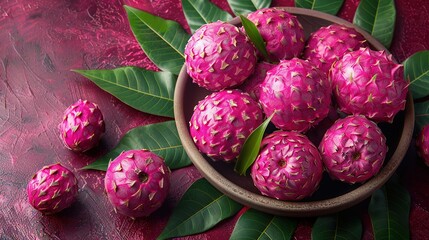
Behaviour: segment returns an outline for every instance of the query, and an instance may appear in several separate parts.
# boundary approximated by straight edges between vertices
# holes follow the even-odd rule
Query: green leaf
[[[165,239],[169,238],[189,235],[203,232],[211,228],[223,220],[236,214],[243,206],[235,202],[217,190],[205,179],[199,179],[193,183],[189,189],[185,193],[171,215],[166,226],[158,239]]]
[[[234,170],[241,175],[245,175],[248,168],[252,165],[256,158],[258,154],[260,149],[260,145],[264,135],[266,129],[271,120],[274,115],[274,113],[268,118],[259,126],[252,132],[246,140],[238,157]]]
[[[295,0],[295,6],[297,7],[310,9],[319,11],[327,13],[332,15],[336,15],[342,6],[344,1],[345,0]]]
[[[426,51],[421,51],[414,54],[405,60],[403,64],[404,66],[404,78],[410,81],[410,90],[414,99],[422,98],[429,95],[429,50],[424,50]]]
[[[406,189],[393,177],[385,186],[375,192],[372,196],[368,209],[373,229],[375,239],[409,239],[410,237],[409,221],[410,203],[410,196]]]
[[[391,44],[393,36],[395,25],[396,16],[396,12],[394,0],[361,0],[356,11],[354,16],[353,23],[368,32],[387,48],[389,48]]]
[[[266,8],[270,7],[272,1],[270,0],[228,0],[229,5],[235,14],[240,15],[238,14],[242,14],[244,15],[248,13],[253,12],[259,9]]]
[[[219,8],[208,0],[182,0],[182,5],[184,14],[192,32],[194,32],[200,27],[205,24],[212,22],[216,22],[217,20],[226,21],[230,20],[233,17],[229,13]]]
[[[415,124],[418,130],[421,130],[425,125],[429,124],[429,101],[425,101],[427,102],[418,103],[414,103],[415,117]]]
[[[128,6],[124,6],[127,14],[132,31],[144,52],[153,63],[162,70],[170,72],[178,75],[184,63],[184,48],[190,36],[183,29],[180,24],[174,21],[164,19]]]
[[[140,111],[156,115],[170,117],[174,118],[173,105],[173,96],[177,77],[169,72],[154,72],[135,67],[124,67],[110,70],[73,70],[94,82],[98,86],[105,91],[111,94],[126,104]]]
[[[132,129],[124,135],[117,146],[111,151],[91,164],[82,169],[90,169],[106,171],[110,160],[112,160],[118,156],[122,151],[134,149],[147,149],[160,156],[163,158],[170,169],[175,169],[190,165],[191,161],[184,150],[177,131],[176,126],[174,121],[168,121],[164,122],[142,126]]]
[[[269,214],[263,213],[253,209],[249,209],[240,217],[235,226],[231,236],[230,240],[240,240],[251,239],[270,240],[268,239],[284,240],[291,239],[297,225],[297,220],[289,218],[271,215]]]
[[[270,60],[269,59],[268,53],[266,49],[266,45],[259,31],[254,23],[242,15],[240,15],[240,17],[241,21],[246,33],[249,37],[252,42],[258,50],[263,56],[266,60]]]
[[[312,240],[320,240],[343,239],[354,240],[352,239],[360,240],[363,232],[362,222],[359,215],[353,212],[349,211],[344,211],[333,215],[318,217],[315,222],[312,228]]]

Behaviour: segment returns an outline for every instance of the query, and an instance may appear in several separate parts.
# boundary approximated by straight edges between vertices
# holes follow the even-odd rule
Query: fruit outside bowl
[[[214,161],[199,152],[192,139],[189,132],[189,121],[192,115],[194,106],[210,92],[194,84],[188,75],[184,66],[181,71],[176,85],[174,103],[174,112],[179,135],[186,151],[195,166],[208,181],[221,192],[243,205],[271,214],[296,217],[303,217],[316,216],[334,213],[346,209],[359,203],[371,196],[373,192],[384,185],[394,173],[402,161],[408,149],[412,137],[414,125],[414,110],[412,96],[408,94],[406,107],[404,111],[399,112],[392,123],[384,123],[378,124],[386,136],[389,149],[383,168],[375,177],[362,184],[351,185],[331,180],[326,173],[318,190],[309,198],[302,201],[294,202],[278,200],[261,195],[254,185],[250,176],[240,176],[233,170],[234,165],[218,161]],[[312,10],[290,7],[282,7],[288,12],[297,16],[305,30],[306,38],[313,32],[321,27],[335,23],[354,28],[363,35],[374,50],[386,50],[384,46],[367,33],[349,22],[335,16]],[[236,25],[241,25],[238,17],[230,22]]]

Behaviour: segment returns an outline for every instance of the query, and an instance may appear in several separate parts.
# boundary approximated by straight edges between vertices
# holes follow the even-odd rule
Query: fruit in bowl
[[[389,150],[384,158],[383,165],[379,171],[372,171],[374,175],[356,184],[344,183],[330,178],[327,172],[323,172],[322,180],[313,182],[314,188],[306,195],[297,199],[283,199],[263,195],[258,188],[258,183],[253,181],[250,176],[241,176],[236,173],[231,165],[220,161],[214,161],[208,156],[200,152],[190,134],[189,122],[193,113],[193,109],[200,100],[213,93],[193,83],[184,66],[177,82],[175,96],[175,110],[176,124],[184,147],[194,164],[200,171],[205,178],[221,191],[235,200],[243,204],[262,211],[279,215],[298,216],[311,216],[331,213],[345,209],[363,200],[387,181],[396,169],[404,156],[411,139],[414,120],[412,101],[409,95],[405,103],[406,84],[391,84],[399,85],[396,91],[398,100],[401,104],[397,104],[392,123],[376,122],[386,136],[386,144]],[[333,107],[337,107],[336,98],[331,102],[331,95],[336,90],[332,86],[334,81],[326,76],[330,74],[316,69],[321,68],[306,61],[296,58],[269,63],[274,65],[268,69],[263,80],[259,80],[261,88],[253,88],[253,96],[257,98],[264,109],[264,97],[266,104],[274,104],[277,100],[283,105],[271,112],[280,116],[285,109],[291,112],[284,113],[283,119],[292,118],[292,123],[302,123],[305,127],[286,130],[299,131],[304,134],[318,128],[318,123],[324,121]],[[292,8],[278,8],[295,16],[302,25],[306,42],[312,33],[334,24],[347,33],[337,35],[341,37],[354,35],[353,39],[358,38],[356,32],[360,34],[364,40],[355,41],[358,49],[367,44],[371,47],[371,51],[385,51],[384,47],[368,34],[359,29],[350,23],[334,16],[306,9]],[[293,63],[298,62],[312,65],[307,70],[287,67],[279,76],[275,74],[279,65],[284,65],[284,62]],[[332,53],[333,64],[341,59],[340,50],[326,51],[324,55]],[[348,46],[342,48],[342,55],[349,52],[360,51]],[[290,78],[295,80],[294,76],[302,80],[297,87],[295,81],[286,81],[281,78]],[[302,110],[301,119],[293,119],[297,110]],[[231,23],[240,27],[240,19],[235,19]],[[395,71],[386,71],[385,75],[390,74],[393,80]],[[290,90],[291,94],[284,96],[285,89]],[[274,129],[282,128],[273,121]],[[268,78],[273,78],[269,86],[267,82]],[[368,102],[377,100],[367,97]],[[262,95],[271,91],[269,97]],[[313,76],[312,71],[320,72]],[[371,94],[372,97],[383,94]],[[341,113],[343,118],[347,113]],[[391,100],[383,101],[388,104]],[[302,94],[296,94],[299,90]],[[308,49],[310,45],[308,40]]]

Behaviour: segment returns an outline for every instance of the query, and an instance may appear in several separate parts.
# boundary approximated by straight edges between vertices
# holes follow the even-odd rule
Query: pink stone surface
[[[189,32],[179,0],[153,0],[149,1],[127,0],[87,0],[65,1],[39,0],[1,0],[0,5],[0,223],[0,239],[154,239],[160,234],[172,211],[185,191],[200,174],[193,166],[172,172],[172,185],[168,199],[160,210],[150,217],[134,221],[114,213],[103,190],[104,173],[96,171],[80,171],[79,169],[111,150],[125,133],[134,127],[162,121],[167,119],[139,112],[127,106],[86,79],[69,70],[74,69],[101,69],[132,65],[152,70],[157,69],[144,54],[132,34],[122,5],[127,4],[165,18],[177,21]],[[69,209],[57,215],[45,216],[33,209],[27,201],[25,189],[30,178],[41,166],[59,162],[75,172],[81,188],[77,202]],[[65,108],[80,98],[98,103],[106,121],[106,133],[99,147],[85,154],[74,153],[64,148],[58,136],[57,126]],[[425,0],[396,0],[397,14],[396,29],[391,51],[400,62],[420,50],[429,49],[429,2]],[[429,235],[429,192],[427,188],[429,180],[429,169],[416,156],[413,144],[400,170],[403,175],[412,200],[410,226],[412,239],[427,239]],[[225,221],[205,233],[183,238],[188,239],[228,239],[239,215]],[[300,219],[293,239],[309,239],[314,218]],[[359,0],[346,0],[338,16],[351,21]],[[363,239],[373,239],[369,217],[365,214]],[[273,6],[293,6],[294,0],[273,0]],[[215,0],[216,5],[232,13],[226,0]]]

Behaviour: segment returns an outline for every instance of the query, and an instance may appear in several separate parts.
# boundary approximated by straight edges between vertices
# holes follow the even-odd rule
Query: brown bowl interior
[[[206,179],[219,190],[236,201],[242,204],[264,212],[279,215],[299,217],[315,216],[333,213],[350,207],[364,200],[380,187],[392,176],[404,157],[410,143],[414,126],[414,113],[412,97],[408,95],[406,109],[397,115],[392,124],[379,124],[388,139],[389,152],[381,172],[365,183],[352,185],[330,180],[326,173],[320,187],[312,197],[299,202],[281,201],[261,195],[254,186],[250,177],[240,176],[233,171],[233,165],[222,162],[216,162],[201,154],[195,146],[189,133],[188,123],[197,102],[207,96],[210,92],[195,85],[187,74],[184,66],[181,71],[176,86],[174,102],[174,109],[177,128],[184,148],[195,166]],[[375,50],[386,50],[382,45],[367,33],[346,21],[334,16],[312,10],[289,7],[284,7],[285,10],[297,16],[304,28],[307,37],[312,32],[324,26],[336,23],[351,27],[362,33]],[[240,24],[239,18],[234,18],[231,23],[238,25]]]

